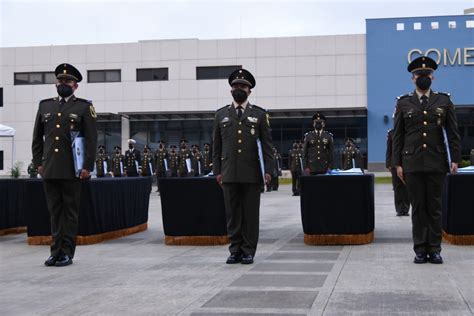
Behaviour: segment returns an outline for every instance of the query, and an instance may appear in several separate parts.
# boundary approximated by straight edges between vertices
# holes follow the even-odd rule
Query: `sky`
[[[449,15],[462,15],[465,9],[474,8],[474,0],[455,0],[451,1],[427,0],[367,0],[363,1],[321,0],[277,0],[269,1],[253,0],[222,0],[192,1],[176,0],[172,1],[150,0],[125,1],[107,0],[69,0],[65,1],[37,0],[0,0],[0,47],[41,46],[83,44],[136,42],[142,40],[179,39],[191,38],[206,39],[249,38],[349,34],[365,34],[365,19],[377,18]]]

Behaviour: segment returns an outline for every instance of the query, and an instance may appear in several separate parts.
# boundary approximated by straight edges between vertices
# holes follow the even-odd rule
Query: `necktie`
[[[428,97],[425,95],[424,94],[421,98],[421,102],[422,100],[421,104],[423,108],[425,108],[428,102]]]
[[[64,105],[66,101],[63,97],[60,101],[60,104],[63,105]]]
[[[238,112],[237,112],[239,120],[240,119],[241,119],[243,111],[242,113],[242,106],[238,106],[237,108]]]

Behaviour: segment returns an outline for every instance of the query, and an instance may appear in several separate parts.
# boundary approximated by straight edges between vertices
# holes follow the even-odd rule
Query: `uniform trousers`
[[[412,231],[415,253],[422,254],[437,252],[441,252],[442,228],[442,196],[446,175],[445,173],[437,173],[417,172],[415,173],[406,173],[405,176],[408,193],[412,207]]]
[[[229,250],[232,253],[241,253],[245,255],[250,255],[254,256],[256,252],[259,234],[259,212],[261,188],[261,183],[225,183],[222,185],[223,189],[225,206],[226,210],[227,226],[227,230],[230,243]]]
[[[78,179],[44,179],[44,187],[50,218],[52,239],[51,248],[51,256],[58,256],[62,254],[67,255],[73,259],[75,251],[80,202],[81,186],[81,181]]]

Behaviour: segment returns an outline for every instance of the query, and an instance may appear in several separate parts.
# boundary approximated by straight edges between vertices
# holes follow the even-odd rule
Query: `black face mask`
[[[426,90],[430,88],[431,84],[431,78],[427,76],[421,76],[416,79],[416,85],[419,89],[424,90]]]
[[[298,145],[293,145],[293,148],[296,149],[298,148]]]
[[[57,86],[57,91],[60,97],[65,98],[70,96],[73,94],[73,90],[72,87],[66,84],[62,83]]]
[[[103,154],[104,152],[103,148],[102,150],[101,148],[99,151],[100,154]]]
[[[240,89],[235,89],[237,90],[232,91],[232,95],[235,101],[240,104],[246,101],[248,97],[246,92],[244,90]]]
[[[119,152],[121,151],[117,149],[115,152],[117,154],[121,153]]]
[[[134,148],[133,145],[129,145],[128,147],[129,149],[133,149]]]
[[[323,128],[323,124],[320,122],[316,122],[315,124],[314,122],[314,126],[316,130],[321,130]]]

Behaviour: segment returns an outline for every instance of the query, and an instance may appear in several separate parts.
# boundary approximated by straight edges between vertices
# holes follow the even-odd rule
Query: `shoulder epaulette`
[[[52,101],[57,99],[57,97],[53,98],[50,98],[44,99],[39,102],[40,104],[47,101]]]
[[[395,98],[398,100],[402,99],[406,97],[410,97],[413,96],[413,93],[407,93],[409,94],[401,95]]]
[[[268,111],[263,108],[259,106],[252,104],[251,105],[251,106],[256,108],[264,112],[266,112]]]
[[[216,112],[217,112],[230,106],[231,105],[226,105],[222,107],[217,109]]]
[[[328,131],[327,131],[324,132],[332,136],[334,135],[330,132]]]
[[[393,129],[391,128],[387,130],[387,133],[389,133],[393,131]]]
[[[92,100],[82,99],[84,98],[77,98],[77,97],[74,99],[81,101],[91,104],[92,104]]]
[[[443,95],[450,97],[450,93],[437,91],[433,91],[433,93]]]

